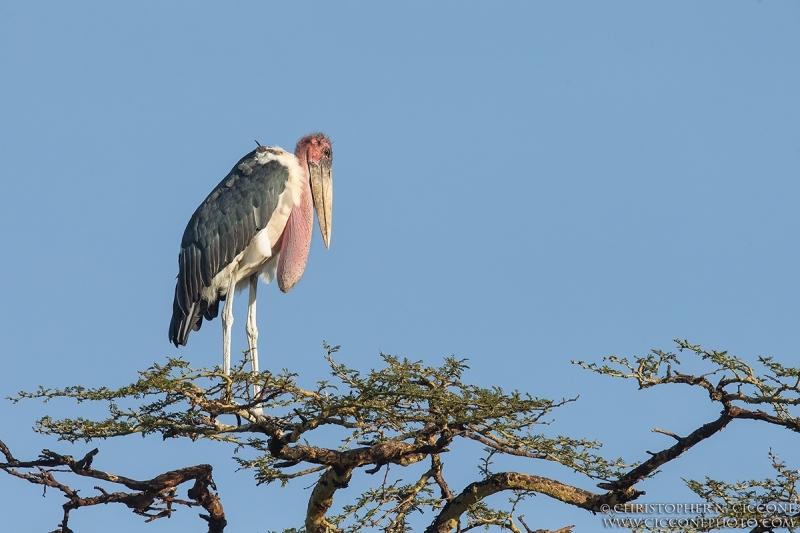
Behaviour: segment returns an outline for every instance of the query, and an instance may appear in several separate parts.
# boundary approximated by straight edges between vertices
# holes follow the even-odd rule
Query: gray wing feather
[[[224,295],[217,295],[213,302],[200,301],[202,288],[211,286],[212,279],[229,264],[245,249],[257,232],[266,226],[277,205],[280,194],[284,191],[290,171],[277,160],[272,160],[263,164],[257,163],[256,152],[265,148],[261,147],[242,158],[200,205],[192,216],[184,232],[179,253],[179,270],[169,334],[174,345],[185,345],[190,331],[199,329],[203,315],[209,320],[217,315],[219,299],[224,299]]]

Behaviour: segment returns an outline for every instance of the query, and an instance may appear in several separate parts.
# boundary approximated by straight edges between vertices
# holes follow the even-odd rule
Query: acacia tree
[[[300,387],[293,372],[251,374],[237,366],[229,377],[218,369],[194,369],[178,358],[142,371],[134,383],[117,389],[70,387],[19,393],[12,401],[64,399],[106,403],[109,414],[103,418],[39,419],[34,430],[71,442],[113,438],[136,434],[230,443],[240,467],[254,470],[256,482],[286,485],[299,478],[314,479],[305,514],[292,532],[321,533],[381,529],[391,533],[411,530],[411,516],[424,511],[432,518],[426,532],[466,531],[480,526],[535,533],[517,509],[526,496],[541,494],[591,513],[645,512],[632,503],[643,494],[636,484],[658,474],[659,468],[738,419],[750,419],[800,432],[800,420],[790,412],[800,401],[800,368],[785,367],[769,358],[759,358],[763,375],[738,358],[676,340],[678,350],[705,361],[710,370],[700,375],[682,374],[677,354],[658,350],[632,360],[610,357],[602,365],[575,361],[584,369],[606,376],[637,381],[640,389],[677,384],[701,387],[721,410],[719,415],[683,437],[657,428],[676,442],[637,464],[601,456],[599,442],[563,436],[549,437],[535,429],[560,407],[576,399],[549,400],[497,387],[484,388],[465,382],[466,362],[450,357],[436,368],[381,353],[383,368],[362,373],[335,361],[336,348],[325,345],[332,378],[309,389]],[[150,480],[140,481],[92,468],[98,449],[79,459],[46,450],[35,460],[18,460],[0,440],[1,469],[12,476],[60,491],[66,498],[57,532],[68,533],[71,511],[99,504],[122,503],[149,521],[171,515],[176,506],[202,506],[209,533],[223,532],[227,524],[220,495],[216,493],[210,465],[199,465],[163,473]],[[689,488],[710,505],[695,516],[667,525],[619,521],[634,531],[704,531],[745,524],[752,533],[794,528],[800,519],[794,506],[798,501],[798,474],[772,455],[775,477],[750,482],[688,481]],[[584,476],[596,491],[520,471],[494,472],[491,460],[503,455],[533,460],[554,461]],[[466,441],[478,442],[485,450],[477,480],[464,486],[456,486],[441,457]],[[102,481],[94,496],[83,497],[62,480],[70,474]],[[348,486],[354,475],[376,480],[372,487],[358,494],[349,494]],[[502,491],[511,496],[504,508],[487,505],[486,498]],[[571,532],[571,525],[557,531]]]

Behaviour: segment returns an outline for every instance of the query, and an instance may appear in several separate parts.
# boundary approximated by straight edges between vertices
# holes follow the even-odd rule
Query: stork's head
[[[324,133],[313,133],[302,138],[297,144],[295,153],[302,167],[307,169],[312,191],[313,201],[319,225],[326,248],[329,247],[331,228],[332,206],[332,147],[329,139]]]

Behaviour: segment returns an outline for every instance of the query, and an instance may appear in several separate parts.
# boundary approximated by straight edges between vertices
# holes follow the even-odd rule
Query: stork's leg
[[[233,321],[233,303],[235,288],[235,276],[231,276],[230,284],[228,290],[222,315],[223,337],[223,371],[225,375],[230,375],[230,358],[231,336]]]
[[[258,331],[256,321],[256,298],[258,282],[258,274],[250,276],[248,315],[246,329],[248,340],[253,374],[259,373],[258,364],[258,356],[257,347]],[[255,397],[260,391],[260,387],[254,383],[253,390]]]

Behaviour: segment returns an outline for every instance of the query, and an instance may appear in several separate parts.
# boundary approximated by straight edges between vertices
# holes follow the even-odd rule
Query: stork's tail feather
[[[192,305],[188,315],[181,309],[176,300],[173,305],[173,312],[169,329],[169,340],[177,347],[186,345],[188,340],[189,333],[194,329],[199,329],[202,318],[199,314],[195,313],[196,305]]]
[[[219,303],[224,300],[224,296],[218,300],[210,304],[204,301],[201,301],[200,313],[205,319],[209,321],[218,316],[219,308]],[[199,324],[197,328],[199,330]]]
[[[198,331],[202,324],[203,318],[209,321],[218,316],[219,308],[219,300],[210,304],[204,300],[201,300],[192,304],[187,313],[182,310],[176,297],[173,304],[173,312],[169,329],[169,340],[177,347],[186,345],[188,341],[188,337],[191,331]]]

